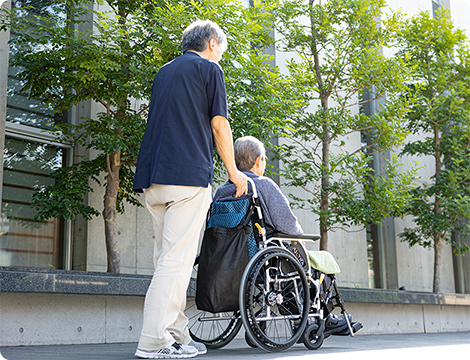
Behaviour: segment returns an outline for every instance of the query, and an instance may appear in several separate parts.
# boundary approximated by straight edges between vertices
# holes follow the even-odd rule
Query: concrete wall
[[[467,331],[470,327],[470,308],[461,306],[424,305],[408,304],[410,305],[387,304],[380,304],[374,303],[366,305],[362,303],[348,303],[347,308],[348,312],[353,315],[353,320],[357,320],[362,322],[364,327],[357,335],[374,334],[418,333],[431,333],[444,332]]]
[[[127,342],[138,341],[140,334],[142,321],[143,297],[131,296],[48,294],[32,293],[24,294],[3,292],[0,295],[0,346],[42,345],[53,344],[77,344],[94,343]]]
[[[154,234],[151,216],[145,207],[140,207],[126,206],[126,210],[124,214],[117,216],[117,237],[121,260],[121,273],[128,274],[153,274],[153,254]],[[87,262],[86,271],[106,271],[107,266],[105,241],[104,234],[104,222],[101,216],[88,221],[88,241]],[[102,211],[103,205],[103,189],[94,184],[92,185],[95,189],[93,198],[89,198],[89,204]]]
[[[137,342],[140,334],[142,321],[143,296],[123,296],[4,292],[0,292],[0,346],[17,346],[62,344]],[[356,335],[377,334],[454,332],[459,331],[470,331],[470,307],[454,305],[386,304],[355,302],[346,302],[346,309],[353,316],[353,320],[363,322],[364,328]],[[237,337],[243,337],[243,329]]]
[[[469,24],[470,14],[470,4],[468,1],[454,0],[450,0],[449,8],[451,13],[452,18],[456,27],[466,30],[466,35],[470,37],[470,28]]]

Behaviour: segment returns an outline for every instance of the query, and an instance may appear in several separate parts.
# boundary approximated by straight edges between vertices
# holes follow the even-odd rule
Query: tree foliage
[[[410,97],[402,96],[410,74],[401,59],[383,56],[383,48],[394,46],[394,37],[402,24],[400,14],[391,12],[385,16],[385,0],[344,0],[318,1],[287,0],[280,1],[275,11],[276,29],[281,35],[277,45],[280,50],[295,53],[294,57],[287,61],[288,74],[305,102],[290,115],[290,127],[285,131],[289,140],[281,142],[277,153],[285,167],[283,173],[289,185],[305,189],[304,195],[293,196],[299,206],[308,209],[318,216],[321,236],[320,249],[327,249],[329,231],[339,227],[346,228],[352,224],[380,223],[383,218],[402,214],[403,208],[409,200],[409,191],[412,187],[415,171],[401,171],[397,158],[393,157],[382,175],[371,170],[373,155],[393,149],[402,143],[407,134],[403,119],[408,110]],[[378,110],[372,115],[356,109],[383,98]],[[365,92],[374,93],[367,101],[363,96]],[[356,147],[351,146],[354,142],[346,139],[356,139]],[[360,142],[361,135],[367,142]]]
[[[415,228],[406,228],[399,236],[411,246],[416,244],[434,248],[434,267],[433,292],[440,292],[441,288],[440,272],[442,261],[441,256],[443,243],[447,242],[452,244],[457,252],[463,252],[469,249],[465,244],[452,243],[451,233],[455,232],[464,237],[470,235],[470,92],[468,85],[470,81],[470,51],[468,39],[463,31],[455,28],[447,10],[439,10],[434,18],[429,12],[422,12],[406,22],[400,34],[400,51],[397,55],[416,72],[410,85],[416,99],[411,111],[407,114],[409,131],[416,136],[407,142],[402,153],[413,156],[431,156],[434,160],[433,176],[413,190],[413,199],[407,212],[412,215]]]
[[[87,220],[101,212],[83,202],[84,196],[93,189],[89,180],[104,184],[105,190],[102,214],[104,219],[109,272],[119,272],[120,259],[116,235],[116,215],[123,212],[125,202],[139,206],[140,202],[132,190],[134,167],[145,128],[153,78],[161,66],[181,54],[180,42],[183,30],[195,19],[207,19],[215,21],[229,34],[228,49],[221,64],[224,68],[232,126],[236,135],[251,134],[267,141],[271,133],[282,127],[283,113],[295,100],[285,90],[285,80],[276,69],[268,64],[273,58],[261,52],[270,43],[269,24],[272,7],[263,5],[247,8],[232,0],[177,1],[163,0],[97,0],[92,4],[87,0],[40,0],[14,2],[12,11],[2,10],[1,29],[10,28],[15,35],[11,37],[10,44],[15,50],[9,64],[19,69],[18,76],[24,83],[23,93],[42,100],[57,112],[67,111],[81,102],[91,100],[102,105],[101,110],[95,118],[82,118],[77,124],[65,123],[57,125],[53,130],[60,141],[77,144],[97,155],[92,158],[76,158],[73,164],[54,172],[55,183],[37,191],[33,198],[39,218],[44,219],[60,216],[68,220],[82,214]]]

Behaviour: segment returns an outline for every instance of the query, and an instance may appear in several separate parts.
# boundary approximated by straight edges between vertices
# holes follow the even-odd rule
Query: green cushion
[[[311,267],[322,272],[326,274],[333,274],[340,273],[340,269],[337,263],[332,254],[326,251],[318,251],[308,250]]]

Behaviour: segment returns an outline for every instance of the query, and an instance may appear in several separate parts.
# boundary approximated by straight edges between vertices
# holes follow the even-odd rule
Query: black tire
[[[242,322],[249,338],[261,348],[267,351],[281,351],[286,350],[295,344],[303,334],[307,322],[310,302],[307,279],[303,268],[293,254],[281,247],[269,247],[257,253],[250,261],[242,277],[239,297]]]
[[[245,340],[248,345],[252,348],[256,348],[258,347],[256,343],[251,339],[247,332],[245,332]]]
[[[317,334],[319,327],[317,324],[311,324],[306,328],[302,337],[303,342],[306,347],[310,350],[315,350],[319,349],[322,345],[324,340],[324,335],[323,331],[320,335],[317,335]]]
[[[239,311],[234,312],[220,313],[215,314],[197,309],[195,301],[197,272],[199,261],[199,256],[197,256],[193,267],[193,272],[187,293],[188,293],[185,314],[188,318],[188,326],[190,335],[193,340],[205,344],[208,349],[219,349],[230,343],[240,330],[242,324]]]

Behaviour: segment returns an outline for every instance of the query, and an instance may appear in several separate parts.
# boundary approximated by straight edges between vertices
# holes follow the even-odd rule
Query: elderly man
[[[302,235],[303,231],[296,217],[291,210],[288,200],[281,191],[278,185],[271,179],[263,176],[266,164],[265,148],[262,142],[251,136],[245,136],[236,140],[234,145],[235,161],[238,168],[241,171],[247,176],[253,179],[259,195],[264,218],[268,229],[268,233],[274,231],[285,234],[292,235]],[[227,182],[219,188],[215,194],[214,201],[228,201],[232,200],[235,193],[235,186],[232,182]]]
[[[236,186],[237,197],[247,192],[246,176],[236,168],[233,152],[233,141],[230,126],[227,120],[228,114],[223,71],[218,63],[227,46],[226,37],[217,24],[209,21],[199,21],[188,26],[183,33],[182,44],[183,55],[164,65],[154,79],[146,131],[140,149],[134,183],[134,191],[145,192],[145,203],[153,219],[155,235],[154,252],[154,263],[155,271],[145,299],[142,331],[137,350],[135,355],[140,358],[187,358],[206,352],[205,346],[192,342],[187,326],[188,320],[184,314],[186,294],[197,249],[200,232],[211,201],[211,187],[213,168],[213,147],[214,143],[232,181]]]

